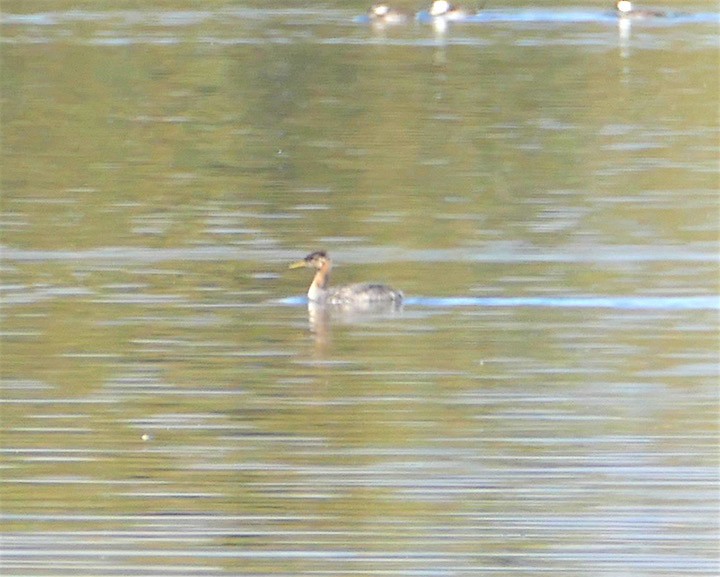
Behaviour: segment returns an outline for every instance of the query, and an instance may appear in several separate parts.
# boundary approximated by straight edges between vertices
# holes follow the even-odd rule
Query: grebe
[[[661,11],[653,10],[635,9],[630,0],[617,0],[616,5],[616,14],[622,18],[655,18],[668,16],[667,14]]]
[[[464,9],[456,7],[447,0],[434,0],[431,5],[429,12],[430,16],[437,18],[442,18],[448,21],[455,21],[462,20],[472,15]]]
[[[386,3],[378,3],[373,4],[368,14],[370,21],[375,24],[397,24],[404,23],[407,19],[406,15],[396,10],[391,8]]]
[[[403,297],[403,293],[386,285],[369,283],[360,283],[337,287],[329,287],[329,279],[332,262],[326,251],[318,251],[310,254],[301,260],[289,265],[289,269],[302,268],[313,268],[316,272],[307,294],[310,303],[331,305],[336,306],[364,308],[374,306],[397,306],[401,304]]]

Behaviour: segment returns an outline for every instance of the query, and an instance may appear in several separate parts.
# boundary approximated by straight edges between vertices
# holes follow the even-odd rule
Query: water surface
[[[2,73],[2,407],[0,411],[0,519],[3,573],[43,575],[637,575],[715,575],[718,571],[718,300],[717,21],[706,4],[670,6],[689,15],[666,22],[619,26],[602,3],[489,11],[473,22],[439,31],[421,21],[379,30],[357,22],[366,5],[268,9],[264,4],[69,7],[64,2],[10,3],[0,18]],[[406,291],[406,306],[394,314],[352,315],[307,310],[308,271],[287,271],[287,264],[320,247],[333,252],[335,283],[378,279]]]

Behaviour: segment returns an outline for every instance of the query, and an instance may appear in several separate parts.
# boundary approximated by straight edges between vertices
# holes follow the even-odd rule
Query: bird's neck
[[[331,266],[329,262],[324,264],[321,268],[316,271],[313,281],[308,292],[308,296],[309,300],[314,301],[322,300],[322,298],[329,285],[330,277],[330,272]]]

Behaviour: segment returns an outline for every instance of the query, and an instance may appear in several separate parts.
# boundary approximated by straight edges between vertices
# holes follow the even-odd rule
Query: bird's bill
[[[306,264],[305,260],[301,260],[290,264],[288,268],[291,269],[303,268],[307,265]]]

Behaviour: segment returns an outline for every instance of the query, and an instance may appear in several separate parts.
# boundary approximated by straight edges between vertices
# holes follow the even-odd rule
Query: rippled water
[[[11,575],[634,575],[714,575],[718,573],[718,319],[717,17],[705,4],[671,6],[673,19],[619,26],[603,4],[485,10],[472,22],[437,30],[420,18],[405,26],[374,29],[357,17],[368,7],[167,6],[78,9],[58,1],[37,6],[7,2],[0,18],[2,73],[2,387],[0,413],[0,573]],[[402,289],[408,298],[399,312],[358,315],[307,306],[308,271],[287,271],[287,264],[320,247],[333,252],[335,283],[377,279]]]

